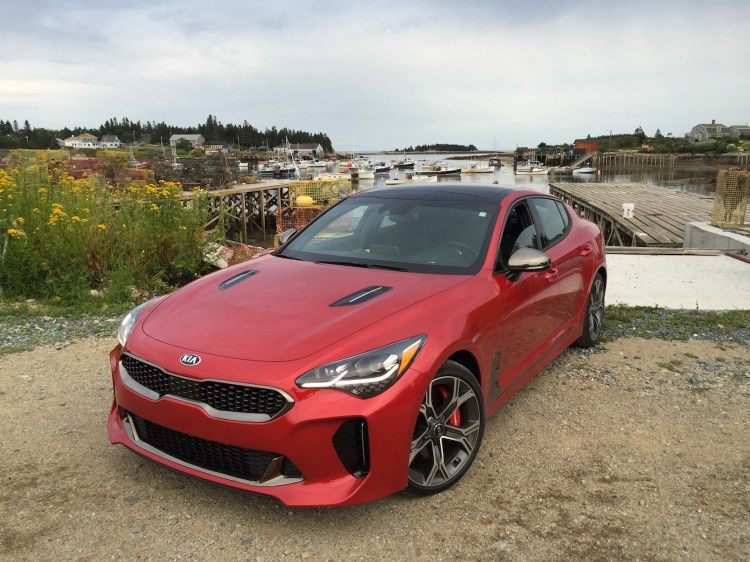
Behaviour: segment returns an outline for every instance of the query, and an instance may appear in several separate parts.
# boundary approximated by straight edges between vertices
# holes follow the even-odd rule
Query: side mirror
[[[285,231],[280,235],[279,240],[279,245],[283,245],[297,232],[296,228],[292,228]]]
[[[551,259],[546,253],[532,248],[520,248],[509,257],[508,266],[509,271],[514,272],[525,272],[542,271],[550,269],[551,265]]]

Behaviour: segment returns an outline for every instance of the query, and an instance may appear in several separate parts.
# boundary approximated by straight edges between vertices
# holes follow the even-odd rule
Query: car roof
[[[355,193],[351,197],[364,196],[371,196],[380,198],[395,199],[450,200],[463,201],[482,200],[488,203],[498,203],[510,193],[518,193],[520,189],[487,184],[469,184],[441,182],[433,184],[421,184],[416,186],[402,185],[379,187]]]

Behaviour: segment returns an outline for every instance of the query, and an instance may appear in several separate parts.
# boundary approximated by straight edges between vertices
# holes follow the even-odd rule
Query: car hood
[[[422,274],[315,263],[265,256],[208,276],[185,287],[159,302],[147,315],[142,325],[143,332],[153,339],[188,350],[239,359],[263,361],[288,361],[303,358],[321,350],[364,328],[466,280],[464,276]]]

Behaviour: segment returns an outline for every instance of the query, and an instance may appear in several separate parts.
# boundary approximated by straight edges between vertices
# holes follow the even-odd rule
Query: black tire
[[[455,484],[468,470],[476,456],[481,444],[485,427],[485,413],[481,389],[476,378],[468,369],[453,361],[447,361],[439,370],[431,382],[420,407],[415,426],[409,458],[409,481],[405,494],[424,496],[437,493]]]
[[[597,273],[593,282],[587,301],[584,322],[583,333],[580,338],[574,344],[579,347],[591,347],[597,345],[601,338],[604,319],[605,302],[605,285],[604,280],[601,274]]]

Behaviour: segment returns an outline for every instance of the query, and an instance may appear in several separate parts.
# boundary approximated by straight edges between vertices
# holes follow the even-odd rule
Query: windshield
[[[495,221],[497,208],[485,202],[454,200],[391,199],[371,196],[355,196],[341,202],[316,219],[280,250],[276,252],[277,256],[321,263],[335,263],[350,266],[380,268],[428,273],[473,274],[481,268]]]

